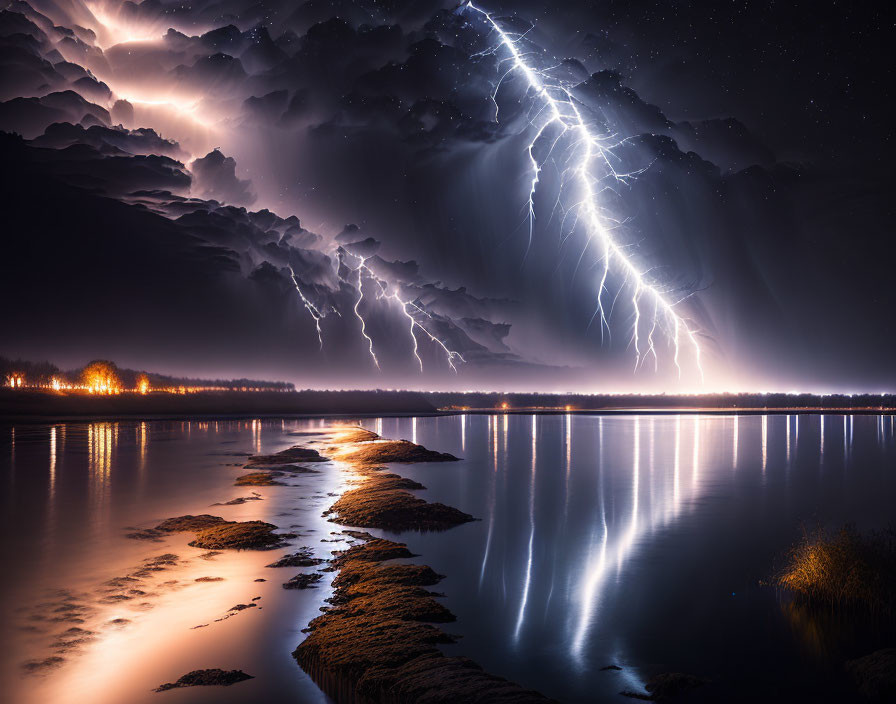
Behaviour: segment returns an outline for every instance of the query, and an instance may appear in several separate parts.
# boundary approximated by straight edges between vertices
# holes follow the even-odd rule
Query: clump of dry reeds
[[[834,605],[847,605],[878,610],[891,611],[896,604],[896,532],[893,528],[867,534],[859,533],[853,525],[847,525],[833,533],[820,529],[805,532],[802,540],[791,550],[786,567],[777,577],[778,584],[797,593],[812,602]]]

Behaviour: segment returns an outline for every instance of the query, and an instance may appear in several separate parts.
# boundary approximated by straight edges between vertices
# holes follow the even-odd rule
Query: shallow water
[[[333,499],[325,494],[342,490],[343,473],[328,465],[329,471],[290,478],[286,487],[234,487],[233,478],[244,472],[245,453],[272,452],[315,438],[288,436],[291,431],[314,430],[321,422],[265,421],[238,422],[128,422],[2,427],[0,478],[2,485],[3,562],[0,670],[3,701],[43,704],[173,702],[329,702],[289,656],[304,636],[300,631],[318,612],[327,589],[287,591],[280,584],[305,568],[266,569],[265,565],[291,550],[228,552],[203,560],[204,550],[187,546],[192,534],[175,534],[158,543],[126,539],[127,526],[149,527],[172,515],[210,513],[234,520],[260,519],[303,534],[292,545],[310,545],[322,558],[339,544],[327,542],[334,527],[319,515]],[[196,668],[242,669],[256,678],[230,687],[194,687],[153,694],[151,690]],[[168,553],[179,556],[176,563],[120,590],[108,586],[107,581],[136,571],[146,559]],[[250,494],[255,489],[264,499],[231,506],[210,505]],[[260,596],[256,606],[217,622],[233,606]],[[29,672],[22,666],[55,657],[64,660]],[[222,577],[223,581],[195,582],[200,577]]]
[[[709,701],[848,701],[854,692],[842,673],[842,661],[896,643],[892,624],[873,619],[841,619],[828,612],[811,612],[760,581],[768,579],[805,526],[839,526],[853,520],[861,530],[885,527],[893,519],[896,496],[896,441],[892,416],[581,416],[469,415],[437,418],[385,419],[364,424],[386,436],[406,438],[466,458],[460,463],[394,467],[429,488],[420,495],[452,505],[483,519],[444,533],[402,535],[419,558],[447,577],[438,587],[459,620],[446,629],[464,637],[447,651],[469,656],[489,670],[566,702],[629,701],[619,691],[643,692],[644,679],[659,672],[686,672],[714,681],[694,698]],[[608,665],[621,666],[621,671],[601,670]]]
[[[856,524],[864,530],[890,522],[896,491],[896,442],[892,417],[794,416],[471,416],[372,419],[363,423],[385,437],[406,438],[465,458],[460,463],[395,466],[395,470],[428,486],[420,495],[458,507],[482,519],[442,533],[394,535],[446,578],[437,588],[459,620],[445,628],[464,637],[445,651],[471,656],[488,670],[567,702],[632,701],[618,696],[621,689],[642,692],[645,678],[657,672],[680,671],[711,678],[696,701],[848,701],[852,691],[842,675],[842,661],[896,641],[891,624],[840,620],[831,614],[808,611],[760,581],[768,578],[804,526]],[[292,546],[309,545],[322,557],[344,545],[320,513],[352,476],[344,466],[328,462],[321,473],[288,478],[291,486],[254,488],[264,499],[233,506],[210,506],[253,491],[231,485],[244,459],[231,453],[274,452],[296,443],[312,441],[324,421],[265,421],[231,422],[130,422],[0,427],[3,559],[0,673],[6,700],[28,704],[151,702],[328,702],[290,656],[306,623],[318,613],[328,588],[286,592],[279,584],[305,568],[270,570],[263,566],[290,550],[228,552],[205,561],[186,533],[150,543],[125,538],[129,526],[146,528],[169,516],[206,512],[237,520],[262,519],[301,533]],[[192,669],[242,669],[256,678],[230,687],[188,688],[156,694],[149,690]],[[110,601],[109,596],[131,593],[105,585],[165,552],[179,556],[176,564],[143,580],[133,598]],[[230,607],[258,597],[258,605],[217,623]],[[22,665],[56,656],[64,661],[27,674]],[[59,649],[59,636],[75,626],[91,633],[64,635],[70,645]],[[224,577],[220,582],[194,582],[197,577]]]

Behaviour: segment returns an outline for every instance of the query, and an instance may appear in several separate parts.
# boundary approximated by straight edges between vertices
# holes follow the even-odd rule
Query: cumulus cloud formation
[[[11,173],[24,175],[18,187],[3,194],[14,230],[14,266],[4,270],[4,287],[52,318],[43,276],[83,299],[66,315],[72,355],[115,356],[116,337],[95,328],[95,310],[104,310],[135,341],[121,361],[155,367],[154,355],[181,373],[200,356],[237,375],[277,375],[302,383],[372,386],[488,385],[599,388],[693,388],[698,379],[691,369],[680,383],[670,360],[632,370],[632,328],[637,324],[626,272],[612,271],[603,283],[616,296],[608,325],[594,324],[603,254],[570,208],[568,156],[529,148],[541,108],[523,76],[508,69],[490,28],[447,3],[352,1],[256,4],[242,0],[189,4],[168,1],[16,0],[0,13],[0,129]],[[550,4],[531,1],[490,8],[508,30],[521,33],[531,58],[567,86],[594,131],[612,142],[613,170],[635,176],[600,185],[600,203],[622,248],[698,331],[712,388],[798,381],[817,388],[835,380],[849,339],[867,350],[850,377],[857,385],[892,376],[875,323],[896,300],[876,283],[888,277],[881,248],[892,213],[881,181],[865,170],[812,159],[761,120],[749,101],[727,101],[747,117],[704,106],[706,97],[651,54],[654,45],[682,55],[660,29],[635,25],[636,10],[618,3],[560,13]],[[56,350],[34,316],[11,310],[2,323],[17,332],[15,354],[45,356]],[[40,210],[48,197],[60,204],[58,221]],[[158,345],[160,328],[176,335],[179,345]],[[529,218],[533,157],[540,169]],[[46,266],[46,256],[80,266]]]
[[[193,188],[200,197],[214,197],[223,201],[239,205],[249,205],[255,201],[255,197],[250,191],[250,184],[248,180],[239,180],[236,175],[236,163],[233,158],[224,156],[219,150],[215,149],[203,157],[195,160],[189,165],[193,176]]]

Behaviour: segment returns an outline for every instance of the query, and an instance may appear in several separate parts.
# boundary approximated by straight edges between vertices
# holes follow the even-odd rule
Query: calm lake
[[[842,661],[893,644],[893,624],[877,619],[849,620],[809,610],[765,585],[804,529],[855,522],[860,529],[882,528],[892,521],[896,499],[896,441],[893,416],[458,415],[440,417],[365,419],[362,424],[388,438],[405,438],[464,458],[458,463],[396,466],[395,471],[424,483],[423,498],[455,506],[482,519],[442,533],[374,533],[401,540],[446,579],[436,588],[459,619],[445,628],[463,637],[446,651],[471,657],[486,669],[566,702],[624,701],[622,689],[643,693],[643,681],[654,672],[683,671],[713,680],[694,701],[847,701]],[[289,550],[207,555],[180,533],[157,543],[127,539],[130,527],[146,528],[171,515],[210,513],[234,520],[263,519],[298,534],[293,546],[309,545],[323,558],[347,543],[320,514],[351,479],[351,471],[335,462],[320,465],[321,473],[289,478],[289,486],[257,488],[262,499],[224,507],[212,504],[252,495],[252,487],[232,486],[244,460],[236,453],[275,452],[298,442],[313,442],[324,421],[264,420],[235,422],[130,422],[0,427],[0,481],[3,487],[3,565],[0,670],[9,701],[30,702],[310,702],[328,702],[289,655],[328,594],[327,586],[298,593],[279,586],[301,569],[272,570],[264,566]],[[191,670],[212,667],[242,669],[256,678],[228,688],[190,688],[154,694],[150,690]],[[115,580],[165,553],[178,558],[130,590],[114,588]],[[223,619],[233,605],[257,598],[257,606]]]

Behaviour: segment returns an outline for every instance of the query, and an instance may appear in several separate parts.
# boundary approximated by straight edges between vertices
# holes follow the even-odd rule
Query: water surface
[[[316,436],[291,436],[289,432],[314,432],[323,422],[253,420],[236,422],[117,422],[1,427],[2,557],[6,575],[0,586],[2,648],[0,663],[6,700],[18,704],[111,704],[153,702],[306,702],[316,704],[328,701],[289,655],[304,636],[300,631],[319,611],[327,590],[285,591],[279,585],[304,568],[268,569],[264,566],[289,551],[229,551],[203,560],[208,551],[187,546],[192,534],[174,534],[157,543],[127,539],[128,527],[147,528],[172,515],[210,513],[231,520],[265,520],[301,534],[292,544],[313,546],[323,557],[340,544],[327,542],[334,527],[319,516],[343,483],[342,472],[327,463],[328,471],[288,479],[290,487],[233,487],[248,453],[276,451]],[[155,693],[150,690],[192,670],[207,668],[242,669],[256,678],[230,687],[198,687]],[[175,564],[118,590],[109,582],[137,571],[145,560],[168,554],[177,555]],[[211,505],[251,494],[254,488],[264,499],[231,506]],[[219,622],[235,604],[254,603],[258,605]],[[214,582],[195,582],[202,577],[223,578]]]
[[[487,669],[567,702],[622,701],[620,690],[643,692],[644,678],[659,672],[680,671],[710,678],[716,683],[701,698],[718,701],[847,701],[851,692],[842,674],[842,661],[894,643],[893,626],[809,611],[761,581],[769,579],[803,529],[855,522],[861,530],[880,528],[892,521],[896,487],[896,445],[893,416],[716,416],[462,415],[452,417],[378,420],[367,425],[388,437],[403,437],[466,458],[458,464],[396,466],[396,471],[421,481],[429,490],[420,495],[453,505],[483,520],[442,533],[404,535],[412,550],[447,578],[439,587],[459,621],[447,628],[464,636],[449,652],[469,655]],[[608,665],[621,666],[621,671],[601,670]]]
[[[438,417],[370,419],[363,424],[388,438],[406,438],[464,458],[460,463],[395,466],[429,488],[420,495],[458,507],[482,519],[445,532],[393,534],[446,578],[437,588],[459,620],[445,627],[463,638],[445,651],[469,656],[489,670],[565,702],[625,701],[620,690],[642,692],[645,679],[656,672],[679,671],[711,678],[712,684],[696,697],[709,701],[849,701],[852,692],[842,674],[842,661],[894,643],[892,625],[809,611],[761,581],[768,580],[804,527],[856,522],[860,529],[880,528],[890,522],[896,493],[896,440],[891,416],[597,416],[463,415]],[[3,565],[0,668],[11,702],[34,703],[207,702],[328,702],[289,655],[328,594],[327,586],[303,592],[285,591],[279,585],[299,570],[269,570],[263,566],[284,552],[229,552],[206,560],[183,533],[153,544],[125,538],[129,527],[148,527],[169,516],[209,512],[233,520],[262,519],[299,533],[293,545],[310,545],[323,557],[347,544],[320,515],[351,478],[351,470],[335,462],[319,466],[322,473],[289,478],[290,486],[258,488],[263,500],[232,506],[211,506],[252,492],[232,485],[248,452],[276,452],[297,442],[314,442],[325,421],[259,420],[234,422],[121,422],[0,427]],[[150,690],[195,668],[242,669],[256,678],[228,688],[194,688],[154,694]],[[145,581],[131,599],[111,601],[108,583],[162,554],[177,554],[177,563]],[[230,607],[258,597],[259,606],[217,623]],[[53,657],[63,660],[29,673],[22,666]],[[198,577],[224,577],[220,582],[194,582]]]

